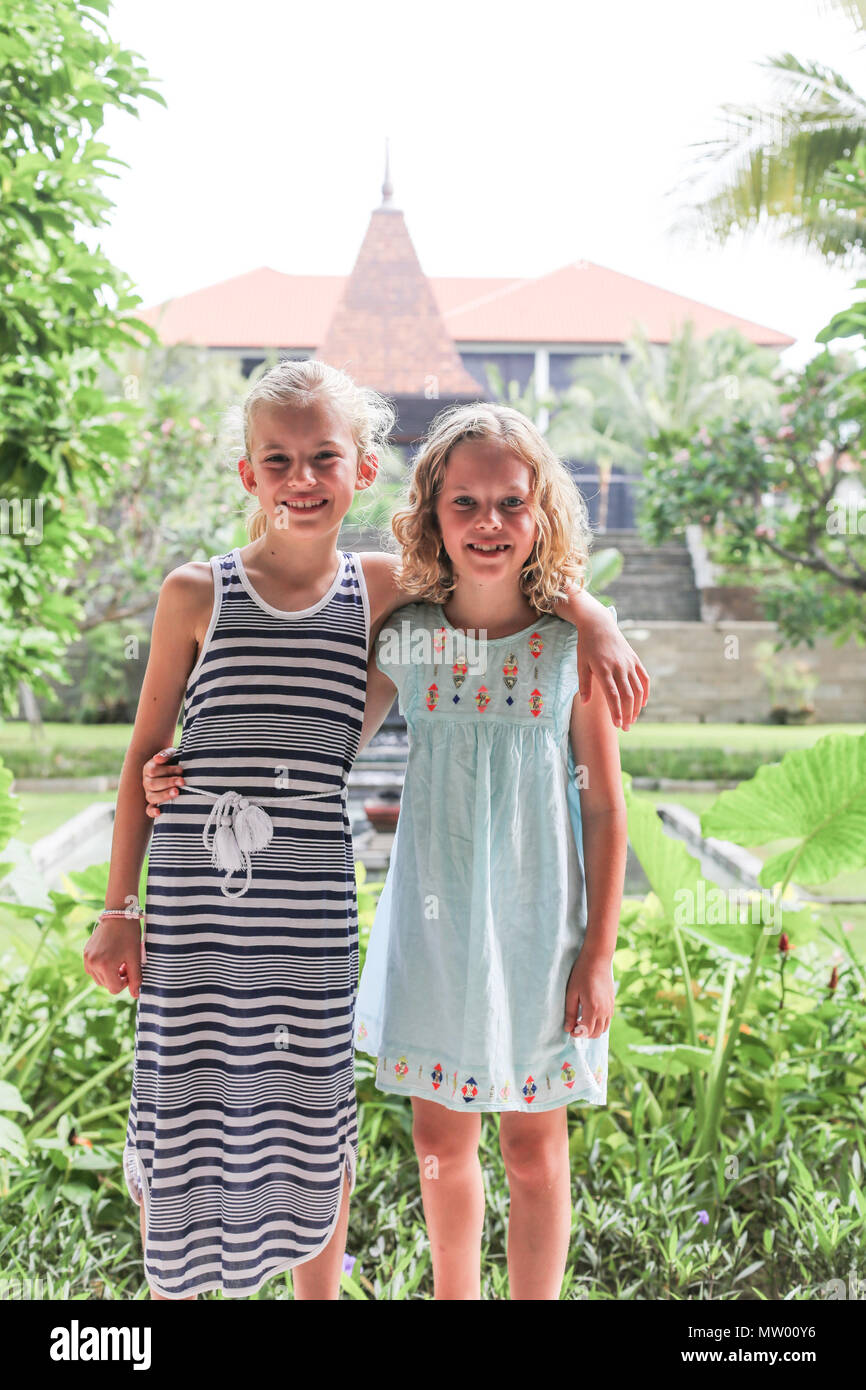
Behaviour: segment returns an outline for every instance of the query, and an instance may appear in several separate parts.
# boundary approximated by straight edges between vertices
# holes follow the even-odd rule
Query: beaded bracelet
[[[104,917],[119,917],[131,920],[139,920],[143,925],[145,917],[145,910],[141,908],[127,908],[125,909],[104,909],[93,922],[92,931],[96,928]],[[145,932],[142,930],[140,946],[140,962],[145,965],[147,961],[145,942]]]

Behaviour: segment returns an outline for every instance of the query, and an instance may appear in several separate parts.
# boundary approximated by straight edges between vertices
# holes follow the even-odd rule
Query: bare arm
[[[393,682],[380,671],[375,661],[375,655],[371,655],[368,662],[366,703],[362,730],[359,745],[359,750],[366,746],[381,726],[393,704],[397,689]]]
[[[566,994],[564,1027],[571,1033],[577,1022],[578,1006],[582,1009],[581,1021],[590,1037],[597,1037],[609,1027],[614,1001],[611,963],[616,944],[624,880],[627,849],[627,819],[617,735],[609,717],[602,691],[597,686],[586,704],[576,696],[572,706],[570,737],[580,781],[580,798],[587,909],[587,922],[584,944],[571,973]]]
[[[384,623],[396,609],[419,600],[416,595],[408,594],[399,584],[396,577],[400,567],[398,558],[385,552],[362,552],[362,564],[370,608],[370,636],[369,653],[375,650],[376,636]]]
[[[577,627],[580,637],[577,656],[578,675],[583,704],[590,700],[595,682],[602,688],[613,724],[628,729],[649,699],[649,676],[639,658],[620,632],[612,615],[604,605],[571,580],[565,587],[565,597],[556,603],[554,610],[557,615]],[[376,630],[398,608],[419,600],[401,587],[397,578],[400,566],[398,558],[385,552],[364,552],[362,561],[371,609],[371,628]]]
[[[379,632],[385,621],[385,617],[380,617],[371,625],[370,652],[368,662],[364,718],[359,745],[359,751],[367,745],[380,727],[392,706],[397,689],[393,682],[377,666],[375,656],[376,642]]]
[[[571,581],[565,588],[566,597],[557,601],[554,608],[555,614],[576,626],[580,637],[577,656],[581,700],[584,704],[591,699],[595,680],[602,688],[613,724],[627,730],[639,715],[649,698],[649,676],[639,658],[620,632],[610,611],[594,597]]]
[[[145,811],[145,800],[141,784],[141,764],[154,746],[167,746],[173,739],[188,677],[195,664],[202,626],[209,622],[213,593],[210,566],[184,565],[167,576],[162,585],[153,624],[150,653],[140,695],[132,737],[122,766],[117,799],[105,906],[115,908],[138,903],[140,876],[152,825]],[[140,986],[140,927],[137,921],[105,919],[95,928],[84,949],[85,970],[114,995],[128,985],[132,995],[137,998]],[[208,597],[205,611],[205,582]]]

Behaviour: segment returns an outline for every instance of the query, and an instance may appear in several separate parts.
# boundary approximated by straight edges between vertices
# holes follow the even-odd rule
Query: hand
[[[564,1029],[573,1035],[577,1027],[581,1030],[576,1036],[596,1038],[608,1030],[614,1010],[614,989],[610,959],[588,956],[582,951],[571,970],[566,991]],[[578,1022],[579,1007],[582,1016]]]
[[[162,750],[144,764],[142,778],[148,804],[146,808],[147,815],[154,819],[159,817],[158,805],[177,796],[177,788],[185,785],[180,764],[166,765],[165,760],[177,751],[173,747]]]
[[[99,985],[108,989],[111,994],[117,994],[128,987],[132,998],[139,998],[141,982],[141,939],[142,927],[138,919],[114,917],[100,919],[83,951],[85,969]]]
[[[649,699],[649,676],[639,658],[624,637],[609,614],[582,625],[577,652],[578,676],[582,705],[591,698],[593,677],[600,682],[603,689],[614,725],[628,731]]]

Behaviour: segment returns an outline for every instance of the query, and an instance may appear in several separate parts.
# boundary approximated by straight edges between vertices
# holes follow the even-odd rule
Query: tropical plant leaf
[[[691,936],[706,943],[721,953],[742,963],[751,957],[760,926],[740,921],[741,909],[736,899],[735,890],[728,891],[706,879],[701,873],[699,861],[692,856],[682,842],[669,835],[652,805],[632,795],[629,778],[624,778],[629,840],[646,874],[663,913],[670,922]]]
[[[701,817],[701,832],[748,847],[796,837],[798,843],[768,860],[759,875],[759,882],[766,887],[795,876],[800,883],[822,884],[842,873],[866,866],[866,737],[835,733],[822,738],[810,748],[790,750],[779,763],[761,766],[753,778],[722,794]]]
[[[631,789],[631,780],[626,773],[623,778],[624,791],[628,816],[628,838],[666,915],[673,920],[680,906],[678,895],[683,888],[692,888],[697,892],[698,881],[702,879],[699,862],[690,854],[682,842],[667,834],[655,809],[649,802],[635,797]]]

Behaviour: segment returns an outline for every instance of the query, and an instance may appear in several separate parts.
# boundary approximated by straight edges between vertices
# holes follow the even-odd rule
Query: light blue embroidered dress
[[[594,1039],[572,1037],[563,1027],[567,981],[586,934],[586,903],[579,791],[569,732],[572,701],[578,691],[575,627],[550,613],[517,633],[494,639],[453,629],[440,606],[414,603],[398,609],[377,637],[376,665],[395,682],[408,728],[409,750],[401,807],[389,866],[372,927],[356,1005],[355,1047],[377,1058],[375,1085],[382,1091],[415,1095],[461,1111],[541,1111],[573,1102],[604,1105],[607,1098],[608,1033]]]

